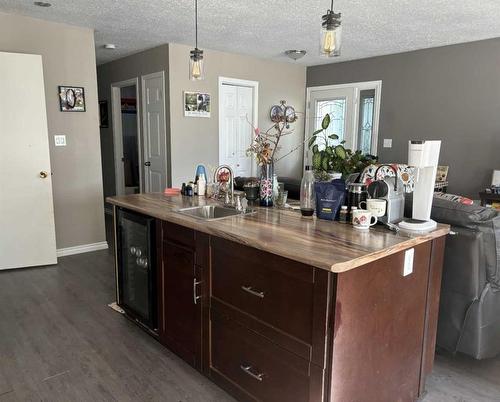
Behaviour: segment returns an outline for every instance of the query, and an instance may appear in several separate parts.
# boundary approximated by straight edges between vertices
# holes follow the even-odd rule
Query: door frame
[[[146,182],[144,166],[142,162],[146,160],[147,156],[147,123],[147,119],[145,115],[147,107],[146,106],[146,96],[145,81],[149,78],[161,77],[162,81],[162,108],[164,115],[164,129],[165,137],[163,143],[165,154],[165,183],[167,187],[169,184],[169,173],[167,141],[168,141],[167,124],[166,99],[165,99],[168,94],[165,89],[165,70],[160,71],[144,75],[141,75],[141,91],[142,101],[141,99],[142,110],[141,114],[143,127],[143,157],[141,160],[141,169],[144,173],[143,191],[145,192],[151,189],[146,189]]]
[[[357,107],[355,109],[352,118],[353,119],[352,124],[354,134],[353,141],[354,144],[357,148],[357,141],[359,126],[359,92],[363,90],[374,89],[376,94],[374,108],[372,139],[371,147],[377,155],[378,147],[378,142],[379,124],[382,86],[382,80],[377,80],[375,81],[357,82],[341,84],[307,87],[306,90],[306,104],[304,144],[304,147],[307,147],[307,143],[306,139],[310,136],[310,109],[311,93],[317,91],[333,90],[347,88],[355,88],[355,103]],[[307,158],[307,149],[304,149],[304,166],[308,163]]]
[[[122,159],[123,155],[123,138],[121,114],[121,88],[134,85],[136,86],[137,124],[137,142],[138,152],[139,174],[139,191],[143,192],[143,176],[141,144],[142,142],[141,121],[141,113],[139,91],[139,83],[138,77],[117,82],[111,84],[111,94],[112,124],[114,151],[115,183],[115,189],[116,195],[125,195],[124,176],[124,168]]]
[[[219,166],[221,163],[222,148],[221,139],[221,118],[223,114],[222,89],[222,85],[229,85],[252,88],[253,104],[253,114],[251,123],[254,127],[258,127],[258,112],[259,90],[259,82],[257,81],[247,80],[227,77],[219,76],[218,83],[219,114],[218,121],[218,139],[219,147],[218,158]],[[251,169],[251,175],[254,176],[257,171],[257,164],[252,158]]]

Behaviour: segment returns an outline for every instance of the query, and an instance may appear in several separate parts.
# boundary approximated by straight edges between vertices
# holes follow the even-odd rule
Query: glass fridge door
[[[119,209],[118,230],[118,252],[119,264],[118,269],[120,292],[119,303],[125,310],[151,329],[155,329],[155,323],[154,280],[155,263],[154,248],[154,219],[125,211]]]

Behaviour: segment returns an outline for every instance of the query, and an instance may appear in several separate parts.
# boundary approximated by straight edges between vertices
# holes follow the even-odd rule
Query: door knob
[[[48,173],[45,171],[41,171],[39,174],[40,177],[44,179],[48,177]]]
[[[144,165],[148,167],[151,166],[151,162],[147,161],[149,162],[145,162]]]

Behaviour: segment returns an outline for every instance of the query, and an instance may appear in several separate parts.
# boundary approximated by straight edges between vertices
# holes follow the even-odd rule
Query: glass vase
[[[274,181],[273,177],[274,171],[274,167],[272,163],[270,164],[266,164],[261,166],[260,189],[260,205],[264,207],[273,207],[273,195]]]

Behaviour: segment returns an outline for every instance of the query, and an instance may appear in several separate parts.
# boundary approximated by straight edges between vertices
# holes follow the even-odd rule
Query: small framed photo
[[[60,111],[65,112],[85,112],[85,96],[83,87],[65,86],[59,86]]]
[[[184,91],[184,117],[202,117],[209,118],[211,109],[211,98],[209,93],[192,92]]]

